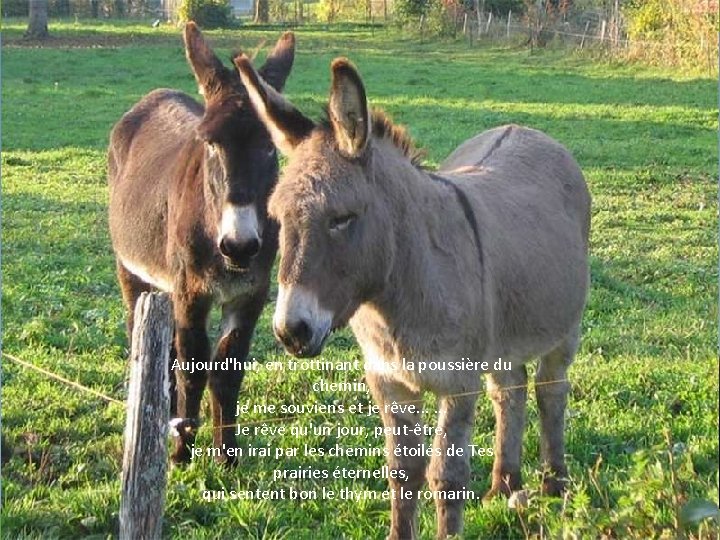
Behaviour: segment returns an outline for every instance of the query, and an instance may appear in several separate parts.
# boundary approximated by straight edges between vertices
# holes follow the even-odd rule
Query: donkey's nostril
[[[246,255],[250,257],[256,256],[260,249],[260,243],[258,238],[254,238],[247,242],[246,242],[243,249]]]
[[[312,332],[309,325],[304,320],[300,319],[293,322],[287,326],[286,331],[295,342],[301,344],[305,344],[309,342],[312,337]]]
[[[262,244],[258,238],[253,238],[243,242],[239,242],[232,240],[227,237],[223,237],[218,244],[218,248],[221,254],[235,266],[246,267],[250,264],[250,260],[257,255]]]
[[[300,354],[312,339],[312,331],[309,325],[303,319],[299,319],[279,327],[273,324],[273,329],[276,336],[292,354]]]
[[[222,255],[226,257],[230,257],[229,242],[225,239],[227,238],[222,238],[219,244],[219,249]]]

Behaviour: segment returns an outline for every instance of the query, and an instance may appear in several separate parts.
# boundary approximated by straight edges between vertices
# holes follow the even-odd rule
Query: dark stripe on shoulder
[[[492,146],[487,152],[477,163],[479,165],[489,158],[502,144],[505,140],[510,134],[516,126],[510,124],[501,135],[497,137]]]
[[[452,188],[463,211],[465,217],[472,229],[479,257],[481,268],[483,268],[483,255],[481,239],[475,216],[474,211],[466,194],[455,184],[446,178],[433,173],[428,173],[431,178],[436,181]]]

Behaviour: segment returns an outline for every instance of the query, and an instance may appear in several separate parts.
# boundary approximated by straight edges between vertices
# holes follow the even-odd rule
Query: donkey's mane
[[[400,150],[404,156],[408,158],[414,166],[421,167],[426,153],[423,149],[417,148],[413,140],[405,127],[394,123],[384,110],[377,108],[373,108],[371,115],[372,134],[378,138],[390,140],[394,146]],[[322,122],[324,127],[329,128],[331,123],[327,119]],[[329,112],[326,112],[326,117],[329,118]]]
[[[381,109],[375,108],[371,114],[371,122],[373,134],[379,138],[385,138],[390,140],[411,162],[414,166],[420,166],[425,155],[424,150],[417,148],[406,128],[401,125],[394,124],[389,116]]]

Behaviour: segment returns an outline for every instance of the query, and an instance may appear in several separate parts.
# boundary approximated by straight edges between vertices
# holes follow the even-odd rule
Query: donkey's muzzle
[[[289,353],[297,357],[312,357],[316,356],[321,352],[324,339],[317,343],[313,343],[313,336],[313,332],[309,324],[302,319],[298,319],[279,327],[273,324],[273,330],[277,338]]]
[[[223,237],[220,242],[218,247],[221,253],[229,267],[234,267],[244,269],[248,267],[254,258],[259,252],[262,244],[258,238],[254,238],[244,241],[237,241],[233,240],[228,237]]]

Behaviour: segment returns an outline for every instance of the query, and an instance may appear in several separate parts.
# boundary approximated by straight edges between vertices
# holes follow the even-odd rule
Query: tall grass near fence
[[[440,37],[466,40],[469,44],[479,43],[489,45],[519,47],[531,49],[557,48],[585,54],[591,57],[669,67],[676,67],[712,76],[718,73],[717,12],[692,11],[682,0],[652,0],[648,3],[622,11],[618,9],[559,12],[533,8],[520,13],[509,11],[503,14],[462,9],[458,7],[431,4],[427,11],[404,25],[405,31],[421,40]]]
[[[717,68],[718,60],[718,3],[705,1],[691,2],[684,0],[648,0],[631,4],[625,11],[628,42],[625,53],[628,58],[658,65],[688,67],[696,67],[700,65]]]

